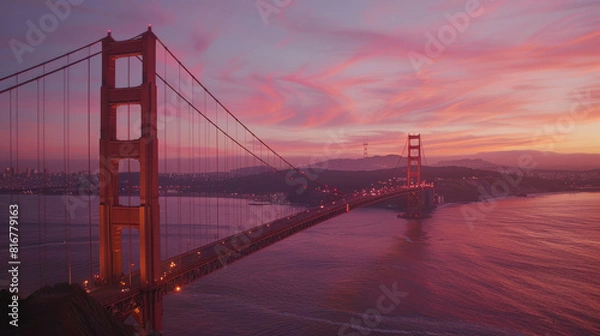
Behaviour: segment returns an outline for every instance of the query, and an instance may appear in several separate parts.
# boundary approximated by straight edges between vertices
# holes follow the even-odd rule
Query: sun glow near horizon
[[[430,156],[470,155],[482,152],[516,150],[536,150],[563,153],[600,153],[598,133],[600,126],[600,64],[596,61],[600,50],[600,33],[597,29],[598,2],[550,0],[543,7],[537,2],[480,1],[478,7],[471,1],[428,1],[419,3],[346,1],[342,11],[338,4],[308,0],[294,2],[277,13],[260,14],[252,2],[240,4],[228,1],[210,3],[198,1],[175,7],[151,1],[141,7],[131,3],[120,3],[117,7],[92,0],[73,7],[73,12],[31,52],[21,53],[22,63],[16,62],[14,49],[4,48],[0,54],[0,74],[5,75],[47,59],[88,42],[111,29],[115,38],[122,39],[135,35],[151,22],[153,30],[194,73],[237,116],[283,156],[315,156],[334,146],[339,157],[361,157],[363,138],[368,137],[369,152],[375,155],[400,154],[407,132],[421,132]],[[2,39],[26,41],[27,20],[40,17],[49,10],[42,4],[18,3],[3,11],[5,19],[0,21]],[[125,22],[117,18],[132,12],[139,13]],[[416,67],[411,55],[423,57]],[[28,132],[27,126],[23,122],[21,132]],[[74,105],[85,105],[83,97]]]

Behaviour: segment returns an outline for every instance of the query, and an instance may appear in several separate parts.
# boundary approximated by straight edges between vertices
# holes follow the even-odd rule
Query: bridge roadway
[[[414,189],[402,186],[372,195],[355,197],[332,204],[306,210],[241,232],[168,259],[161,263],[162,277],[158,279],[156,289],[165,294],[180,290],[183,285],[209,274],[233,262],[307,228],[347,212],[349,210],[377,203],[397,197]],[[90,290],[90,295],[117,317],[125,318],[138,307],[142,305],[142,291],[139,287],[139,271],[123,277],[123,281],[131,284],[126,287],[121,284],[99,286]],[[431,188],[431,186],[424,186],[421,188]]]

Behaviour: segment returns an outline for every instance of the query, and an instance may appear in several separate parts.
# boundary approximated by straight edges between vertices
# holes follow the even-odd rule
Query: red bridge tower
[[[420,134],[408,134],[408,146],[407,169],[407,186],[411,189],[408,195],[407,213],[407,217],[418,218],[422,217],[421,184],[421,143]]]
[[[139,229],[140,261],[140,288],[143,293],[143,302],[139,321],[146,334],[162,331],[162,298],[155,286],[160,279],[160,235],[158,189],[158,159],[156,72],[156,37],[150,29],[138,38],[124,41],[115,41],[110,34],[102,41],[101,133],[100,140],[100,280],[108,285],[118,282],[122,274],[122,228],[135,228]],[[124,206],[119,203],[119,160],[132,159],[139,160],[140,172],[140,206]],[[139,104],[141,112],[141,135],[139,139],[117,140],[117,107]],[[140,56],[142,60],[142,84],[136,87],[116,88],[116,59],[121,58]]]

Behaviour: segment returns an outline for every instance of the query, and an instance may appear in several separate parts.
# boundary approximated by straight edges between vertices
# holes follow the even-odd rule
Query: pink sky
[[[361,157],[363,138],[368,136],[370,155],[400,154],[407,132],[421,133],[429,156],[472,154],[476,152],[531,149],[561,152],[600,153],[600,61],[600,2],[595,0],[495,1],[452,0],[440,1],[356,0],[333,1],[295,0],[273,12],[260,14],[256,4],[273,4],[273,0],[114,1],[72,0],[71,11],[32,53],[24,53],[20,63],[8,44],[11,39],[26,41],[27,20],[37,23],[42,16],[53,12],[41,1],[8,0],[0,3],[0,77],[48,59],[102,37],[111,29],[116,39],[126,39],[144,31],[150,23],[154,31],[228,108],[277,151],[287,157],[319,155],[332,143],[332,133],[343,157]],[[415,69],[415,56],[422,61]]]

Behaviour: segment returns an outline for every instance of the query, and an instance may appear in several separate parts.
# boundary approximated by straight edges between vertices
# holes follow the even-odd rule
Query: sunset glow
[[[71,6],[72,13],[31,52],[17,49],[8,41],[27,42],[28,20],[34,23],[51,10],[41,2],[5,3],[11,10],[3,9],[0,38],[5,44],[0,55],[0,75],[4,76],[104,36],[109,30],[116,39],[125,39],[144,31],[150,21],[153,30],[234,113],[277,151],[288,157],[319,155],[331,141],[331,134],[337,134],[342,157],[361,157],[363,138],[368,137],[370,155],[400,154],[407,132],[421,132],[429,156],[464,155],[490,151],[523,150],[545,150],[563,153],[600,153],[597,131],[600,127],[600,62],[599,2],[552,0],[542,3],[535,1],[426,1],[415,3],[395,1],[345,1],[343,5],[338,2],[303,0],[269,11],[261,8],[253,1],[185,1],[175,6],[159,1],[102,2],[90,1]]]

